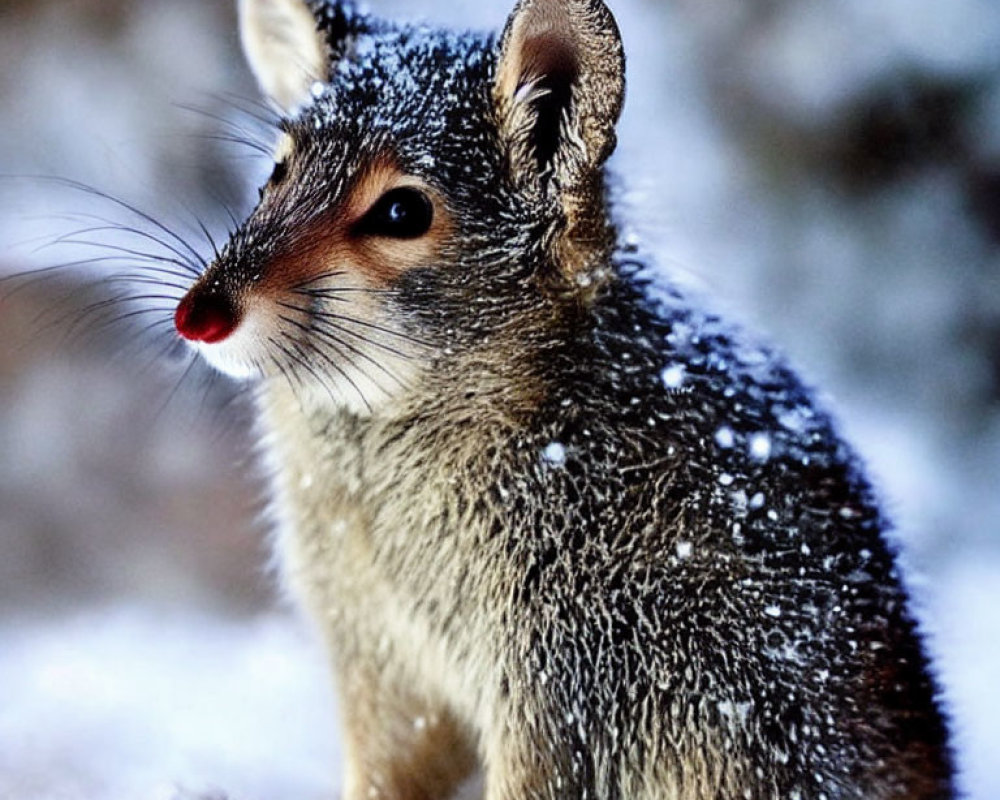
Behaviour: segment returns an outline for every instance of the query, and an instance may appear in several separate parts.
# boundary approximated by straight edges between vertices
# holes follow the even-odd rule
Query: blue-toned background
[[[1000,798],[1000,309],[1000,4],[992,0],[839,0],[612,0],[629,51],[629,95],[614,169],[625,229],[657,254],[664,269],[703,289],[723,309],[767,333],[823,391],[885,491],[905,565],[954,716],[963,782],[973,800]],[[228,793],[245,800],[335,798],[338,787],[336,713],[320,653],[306,627],[285,609],[266,572],[266,533],[245,411],[234,389],[196,370],[180,382],[183,360],[156,341],[140,347],[133,327],[105,325],[102,305],[78,325],[82,307],[106,300],[116,288],[82,268],[0,294],[0,677],[0,798],[117,800]],[[225,141],[218,115],[249,128],[256,92],[241,60],[230,0],[0,0],[0,173],[58,175],[84,182],[136,203],[198,242],[195,215],[215,230],[227,224],[222,202],[239,207],[269,171],[267,159]],[[95,256],[81,245],[41,246],[90,222],[69,219],[68,212],[128,218],[110,204],[44,181],[0,179],[0,274]],[[372,0],[371,10],[482,28],[502,25],[508,3]]]

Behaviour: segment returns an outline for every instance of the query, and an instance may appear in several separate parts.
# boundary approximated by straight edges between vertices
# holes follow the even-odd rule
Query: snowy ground
[[[272,614],[237,622],[220,617],[155,611],[147,607],[93,608],[43,624],[7,624],[0,631],[4,647],[0,670],[4,699],[0,722],[0,799],[99,800],[114,798],[166,800],[189,793],[210,797],[223,788],[232,798],[324,800],[335,796],[338,756],[334,702],[327,685],[323,659],[307,636],[287,617]]]
[[[962,781],[971,800],[1000,798],[1000,419],[995,342],[1000,339],[1000,244],[970,212],[969,187],[994,174],[1000,155],[1000,5],[990,0],[953,0],[946,4],[857,0],[831,5],[743,0],[612,0],[630,51],[630,90],[617,164],[631,228],[654,247],[666,267],[707,288],[720,304],[771,335],[829,393],[849,436],[869,460],[899,524],[897,536],[954,719]],[[336,797],[339,747],[323,656],[296,618],[275,610],[260,567],[265,557],[242,440],[246,428],[217,422],[232,407],[197,381],[186,384],[166,424],[143,417],[172,387],[136,364],[107,359],[106,343],[70,357],[57,340],[14,343],[38,309],[7,304],[0,319],[0,800],[159,800],[224,791],[235,800]],[[168,220],[183,215],[173,197],[200,211],[267,166],[220,155],[215,143],[176,132],[218,133],[207,121],[178,110],[172,103],[208,104],[213,93],[253,94],[236,49],[229,1],[88,0],[76,3],[0,1],[0,172],[68,175],[138,200]],[[933,154],[872,190],[865,159],[839,145],[855,105],[890,106],[912,85],[985,86],[975,104],[955,101],[954,132],[926,145]],[[49,237],[66,196],[0,185],[0,243]],[[446,7],[439,2],[371,1],[379,12],[417,14],[485,28],[503,23],[506,0]],[[3,247],[0,271],[39,256]]]
[[[5,695],[0,718],[0,798],[7,800],[179,800],[190,797],[209,798],[223,789],[234,800],[329,800],[337,795],[338,748],[334,701],[327,684],[322,654],[293,618],[272,613],[241,621],[195,614],[171,614],[148,607],[94,608],[39,625],[7,624],[1,628],[0,684]],[[969,800],[992,800],[1000,795],[1000,781],[995,764],[1000,698],[996,689],[997,643],[1000,639],[1000,616],[992,613],[1000,596],[994,581],[1000,569],[1000,559],[949,570],[935,592],[931,611],[940,666],[957,724],[959,748]]]

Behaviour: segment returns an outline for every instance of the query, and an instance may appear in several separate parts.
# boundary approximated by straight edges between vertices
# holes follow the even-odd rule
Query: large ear
[[[554,176],[562,189],[573,191],[574,184],[589,181],[616,145],[615,129],[624,98],[624,55],[619,31],[612,15],[602,0],[520,0],[507,24],[501,40],[494,96],[511,150],[514,170],[522,175]]]
[[[309,89],[313,83],[327,79],[330,57],[326,34],[320,31],[319,23],[308,3],[303,0],[239,0],[240,31],[243,48],[249,64],[263,91],[278,107],[288,114],[309,100]]]

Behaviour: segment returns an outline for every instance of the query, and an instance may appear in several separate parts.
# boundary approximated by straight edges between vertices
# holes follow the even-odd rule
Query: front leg
[[[594,796],[593,776],[590,762],[583,758],[574,759],[574,750],[582,757],[583,749],[575,746],[572,732],[564,728],[566,714],[555,714],[529,697],[517,697],[516,708],[503,710],[488,735],[485,746],[485,800],[556,800]]]
[[[395,677],[392,671],[372,660],[342,664],[339,678],[346,758],[343,800],[443,800],[453,795],[458,787],[476,769],[477,759],[468,734],[449,712]]]

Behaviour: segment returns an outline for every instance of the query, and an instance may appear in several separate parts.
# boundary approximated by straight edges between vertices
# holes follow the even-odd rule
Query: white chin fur
[[[212,367],[226,375],[237,380],[246,380],[260,376],[259,371],[246,362],[241,362],[221,350],[220,345],[197,344],[196,347],[200,354]]]
[[[259,354],[254,346],[258,339],[255,335],[256,324],[253,315],[248,315],[239,326],[226,340],[214,344],[196,343],[195,347],[204,359],[214,368],[232,378],[243,380],[261,376],[260,369],[254,365],[260,362]]]
[[[266,352],[267,335],[263,329],[265,323],[254,313],[245,316],[239,327],[225,340],[216,344],[196,343],[196,349],[212,367],[232,378],[240,380],[267,378],[288,383],[302,402],[310,406],[343,408],[363,416],[383,407],[391,401],[400,387],[400,384],[374,368],[370,374],[349,362],[341,364],[339,370],[319,360],[315,366],[322,379],[305,370],[286,365],[287,373],[282,373],[274,364],[272,356],[283,362],[280,355]],[[412,377],[410,363],[393,359],[392,370],[403,380]]]

